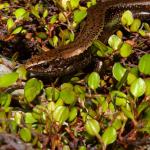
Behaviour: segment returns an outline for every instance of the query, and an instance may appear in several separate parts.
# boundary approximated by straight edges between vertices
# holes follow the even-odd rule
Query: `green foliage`
[[[87,16],[87,12],[84,10],[75,10],[74,13],[73,20],[78,24]]]
[[[139,78],[135,80],[131,85],[130,90],[133,96],[135,97],[139,97],[143,95],[145,93],[146,87],[144,80],[141,78]]]
[[[116,140],[117,136],[117,133],[115,128],[113,127],[108,127],[104,132],[102,136],[102,140],[106,146],[107,145],[108,145],[112,143]]]
[[[108,42],[109,46],[113,48],[115,50],[119,49],[120,45],[121,47],[122,41],[117,35],[111,35],[108,40]]]
[[[27,81],[24,89],[24,94],[26,95],[24,95],[27,102],[30,102],[28,103],[32,102],[41,91],[43,88],[43,83],[40,81],[34,78],[31,79]]]
[[[0,131],[3,132],[18,135],[24,142],[28,142],[36,149],[41,149],[45,147],[49,149],[71,149],[70,145],[77,146],[79,150],[94,149],[106,149],[108,144],[111,147],[123,142],[128,146],[128,135],[137,139],[139,134],[141,138],[148,137],[150,132],[150,107],[149,98],[150,94],[149,63],[149,54],[143,50],[145,42],[150,31],[149,24],[138,19],[134,19],[131,11],[126,11],[123,15],[121,19],[124,29],[129,34],[127,35],[120,29],[108,39],[108,44],[96,40],[91,47],[93,54],[101,60],[98,72],[91,68],[85,72],[81,72],[73,75],[62,77],[52,83],[45,79],[43,82],[37,78],[29,78],[25,67],[17,64],[15,60],[11,61],[5,61],[8,59],[0,58]],[[70,0],[72,1],[65,1],[63,6],[61,6],[62,1],[58,1],[58,12],[53,15],[49,14],[50,10],[45,3],[41,2],[36,4],[31,2],[30,7],[25,7],[16,0],[15,6],[19,3],[21,7],[14,7],[8,14],[9,3],[4,3],[0,4],[0,9],[7,17],[2,16],[2,20],[5,24],[6,30],[6,40],[10,40],[8,44],[20,37],[30,35],[28,40],[35,43],[42,48],[50,44],[50,48],[65,45],[75,40],[75,31],[78,24],[86,17],[87,13],[86,7],[90,7],[96,3],[96,0],[87,1],[83,6],[81,1]],[[5,74],[8,70],[4,70],[2,66],[8,66],[10,73]],[[38,24],[38,28],[33,26],[33,19]],[[17,72],[10,72],[13,70]],[[79,143],[77,139],[81,140]]]
[[[113,75],[116,80],[120,81],[124,74],[126,70],[119,62],[118,62],[114,64],[113,67],[112,71]]]
[[[15,10],[14,14],[17,20],[18,19],[23,19],[26,13],[26,10],[23,8],[19,8]]]
[[[62,124],[68,119],[69,115],[69,111],[68,107],[64,106],[60,106],[56,107],[56,108],[53,113],[53,119],[60,124]]]
[[[74,91],[67,88],[62,90],[61,90],[60,94],[60,98],[65,102],[63,103],[69,104],[73,104],[74,103],[76,98],[75,93]]]
[[[89,75],[88,80],[88,85],[91,89],[95,90],[96,89],[100,86],[100,77],[98,73],[97,72],[93,72]]]
[[[31,131],[27,128],[22,128],[20,131],[20,136],[22,139],[23,140],[26,142],[29,142],[31,139]]]
[[[7,21],[7,28],[9,32],[15,25],[15,24],[12,18],[9,18]]]
[[[125,42],[124,42],[120,49],[120,54],[122,57],[126,57],[130,56],[130,55],[132,52],[132,46],[129,44]]]
[[[13,85],[17,80],[19,76],[18,77],[18,73],[14,72],[11,73],[2,75],[1,77],[0,75],[0,88],[7,87]]]
[[[150,54],[146,54],[141,57],[138,65],[140,72],[145,74],[146,75],[150,75],[150,66],[148,65],[149,63],[150,58]]]
[[[128,10],[124,12],[121,18],[121,23],[124,25],[130,26],[132,24],[134,20],[132,13],[130,10]]]
[[[0,93],[0,105],[4,107],[9,107],[11,100],[11,95],[7,93]]]
[[[139,19],[134,19],[133,23],[131,24],[130,31],[133,32],[137,32],[139,29],[141,25],[141,20]]]
[[[23,27],[21,26],[16,28],[15,28],[12,33],[13,34],[18,34],[22,31]]]
[[[70,122],[74,120],[77,116],[78,111],[77,108],[78,107],[72,107],[69,113],[69,116],[68,121]]]
[[[85,124],[86,131],[91,135],[94,136],[98,135],[100,131],[100,126],[98,122],[96,121],[98,120],[92,119],[88,119]]]

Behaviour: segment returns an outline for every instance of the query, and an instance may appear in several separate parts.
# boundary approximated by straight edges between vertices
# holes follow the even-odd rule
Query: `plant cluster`
[[[128,36],[122,31],[120,30],[108,38],[108,45],[106,45],[100,41],[96,40],[91,48],[94,54],[104,60],[100,72],[95,72],[95,71],[85,74],[84,72],[78,73],[71,77],[69,81],[58,84],[57,80],[49,85],[45,84],[40,80],[36,78],[27,79],[27,72],[23,66],[18,67],[14,72],[10,68],[14,62],[10,62],[2,57],[0,67],[8,73],[0,75],[0,132],[12,134],[20,138],[34,148],[45,149],[56,149],[56,148],[65,150],[74,149],[84,150],[89,149],[101,149],[105,150],[107,148],[114,149],[124,149],[131,145],[132,146],[137,147],[148,142],[150,130],[150,77],[150,69],[149,62],[150,58],[149,49],[150,45],[148,42],[149,33],[150,29],[149,24],[138,19],[134,19],[131,11],[128,10],[123,13],[121,20],[124,30],[128,31]],[[26,9],[19,8],[19,11],[26,12]],[[11,33],[13,33],[18,27],[13,29]],[[69,9],[68,6],[64,5],[65,9]],[[8,23],[10,19],[6,18]],[[23,31],[24,27],[20,30]],[[17,13],[15,13],[16,18]]]
[[[23,53],[20,49],[24,49],[18,46],[25,44],[26,49],[34,49],[36,52],[27,52],[31,54],[39,53],[43,51],[49,51],[49,49],[55,48],[59,46],[65,45],[73,41],[74,41],[75,33],[77,32],[77,28],[80,22],[86,17],[87,13],[87,8],[92,6],[96,4],[96,1],[94,0],[87,2],[80,2],[80,0],[75,0],[65,1],[61,0],[47,1],[49,0],[42,1],[32,0],[34,1],[27,0],[29,1],[21,0],[15,0],[11,1],[6,1],[0,4],[0,12],[1,16],[0,23],[0,38],[3,51],[3,54],[6,54],[6,49],[8,50],[7,56],[11,55],[11,52],[9,52],[10,46],[17,54],[19,50]],[[4,48],[4,44],[5,46],[6,48]]]

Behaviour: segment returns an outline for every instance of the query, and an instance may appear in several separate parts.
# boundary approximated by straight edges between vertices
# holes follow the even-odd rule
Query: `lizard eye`
[[[46,63],[41,64],[41,66],[43,69],[47,69],[49,67],[49,63],[48,63],[44,62]]]

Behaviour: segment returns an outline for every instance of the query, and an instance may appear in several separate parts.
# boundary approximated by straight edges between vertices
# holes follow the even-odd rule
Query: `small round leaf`
[[[146,96],[150,96],[150,78],[146,78],[148,79],[145,79],[146,89],[145,94]]]
[[[30,102],[34,100],[38,94],[40,94],[41,91],[43,87],[43,83],[40,81],[34,78],[33,78],[29,80],[28,80],[25,85],[24,91],[25,97],[28,103],[29,102]]]
[[[56,108],[53,113],[53,117],[55,121],[60,123],[61,124],[62,124],[67,120],[69,115],[69,111],[68,107],[64,106],[60,106],[56,107]]]
[[[130,28],[130,31],[133,32],[137,32],[139,29],[141,25],[141,20],[139,19],[134,19],[134,20]]]
[[[133,83],[132,83],[130,87],[130,91],[134,97],[138,97],[142,96],[145,92],[146,88],[146,85],[143,79],[141,78],[136,79]]]
[[[89,75],[88,80],[88,86],[92,89],[94,90],[98,88],[100,84],[100,77],[98,73],[97,72],[93,72]]]
[[[2,75],[1,77],[0,75],[0,88],[8,87],[9,86],[15,83],[17,80],[19,76],[18,73],[14,72],[11,73]]]
[[[87,15],[87,11],[83,10],[75,10],[74,13],[73,19],[76,23],[80,23]]]
[[[60,98],[65,102],[63,103],[69,104],[73,104],[75,102],[76,98],[75,92],[72,90],[65,88],[67,89],[63,89],[60,93]]]
[[[117,133],[115,128],[113,127],[108,127],[105,131],[102,136],[102,140],[106,146],[107,145],[108,145],[112,143],[116,140],[117,136]]]
[[[114,78],[118,81],[120,81],[126,71],[126,69],[119,63],[115,63],[112,70]]]
[[[94,119],[88,119],[85,124],[86,131],[91,135],[94,136],[98,135],[100,130],[100,126],[98,121]]]
[[[22,128],[20,131],[20,135],[21,139],[25,141],[26,142],[30,142],[31,140],[32,135],[31,137],[31,131],[27,128]]]
[[[109,46],[115,50],[116,50],[120,47],[122,43],[122,39],[121,39],[116,35],[111,35],[108,40],[108,42]]]
[[[130,56],[130,55],[132,52],[132,46],[129,44],[125,42],[124,42],[120,49],[120,54],[122,57],[126,57]]]
[[[150,65],[148,65],[150,60],[150,54],[146,54],[141,57],[138,65],[140,72],[145,74],[146,75],[150,75]]]
[[[122,15],[121,19],[121,23],[124,25],[130,26],[132,24],[134,20],[132,12],[129,10],[125,11]]]

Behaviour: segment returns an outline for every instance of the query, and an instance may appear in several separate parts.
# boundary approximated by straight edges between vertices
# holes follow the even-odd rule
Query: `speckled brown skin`
[[[81,29],[79,33],[74,42],[69,44],[69,45],[57,48],[57,49],[34,56],[25,63],[25,67],[26,67],[28,71],[36,75],[42,76],[46,75],[51,76],[61,76],[75,71],[78,69],[83,68],[89,63],[91,59],[91,55],[89,50],[88,47],[90,47],[93,41],[99,37],[99,39],[105,42],[110,35],[117,29],[120,27],[120,22],[119,20],[122,13],[123,12],[128,9],[132,11],[135,17],[146,19],[150,18],[150,0],[107,0],[104,2],[98,1],[97,5],[89,9],[87,17],[84,21],[81,26]]]

